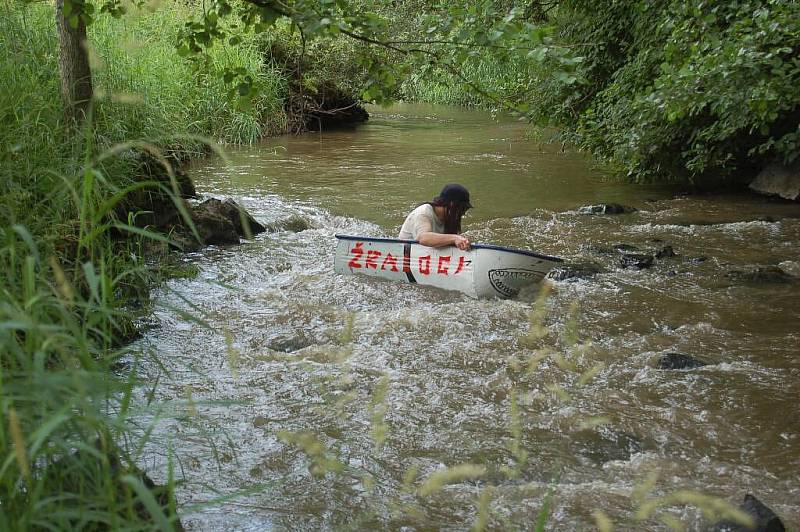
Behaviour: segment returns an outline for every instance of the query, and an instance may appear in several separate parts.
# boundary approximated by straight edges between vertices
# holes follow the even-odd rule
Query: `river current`
[[[689,530],[704,530],[710,523],[698,508],[696,491],[737,504],[750,492],[778,513],[790,530],[800,524],[800,206],[749,196],[685,196],[673,187],[620,184],[571,148],[529,140],[524,124],[474,111],[403,105],[372,111],[371,121],[357,129],[274,139],[195,164],[189,171],[202,197],[233,197],[271,230],[237,246],[209,247],[182,259],[199,271],[193,279],[175,279],[154,293],[155,308],[142,339],[133,346],[140,355],[142,427],[154,426],[140,464],[159,482],[172,461],[184,524],[195,530],[439,529],[463,531],[479,523],[489,530],[532,529],[547,505],[547,530],[593,529],[606,518],[620,530],[660,530],[676,523]],[[464,220],[465,233],[474,241],[531,249],[575,263],[590,263],[601,272],[587,278],[553,282],[508,301],[473,300],[459,293],[332,273],[336,233],[394,237],[407,211],[430,198],[447,182],[459,182],[471,189],[474,207]],[[670,245],[675,255],[657,258],[650,269],[623,268],[616,248],[648,254]],[[693,356],[709,364],[692,370],[656,370],[658,356],[675,352]],[[611,216],[580,214],[580,206],[613,201],[637,208],[635,213]],[[752,280],[746,273],[767,265],[788,274]]]

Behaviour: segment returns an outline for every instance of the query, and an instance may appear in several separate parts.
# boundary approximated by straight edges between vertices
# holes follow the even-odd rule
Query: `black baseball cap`
[[[436,201],[438,200],[446,203],[454,202],[464,204],[467,208],[472,208],[469,191],[463,186],[459,184],[452,183],[445,185],[438,196],[433,200]]]

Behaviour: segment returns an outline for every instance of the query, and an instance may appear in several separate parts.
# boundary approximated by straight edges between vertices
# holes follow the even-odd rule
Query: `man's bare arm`
[[[470,245],[469,239],[461,235],[451,234],[443,234],[426,231],[428,232],[423,232],[418,235],[418,242],[423,245],[431,247],[442,247],[452,245],[464,250],[469,249]]]

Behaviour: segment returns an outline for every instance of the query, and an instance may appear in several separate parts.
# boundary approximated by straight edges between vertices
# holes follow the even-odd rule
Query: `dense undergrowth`
[[[564,104],[554,107],[561,121],[576,121],[576,139],[599,155],[617,162],[629,175],[638,179],[685,177],[702,181],[720,177],[729,180],[743,171],[750,174],[773,160],[791,162],[800,155],[800,37],[800,4],[771,0],[702,3],[676,0],[661,4],[637,3],[634,9],[624,9],[612,2],[576,2],[556,18],[562,40],[585,45],[582,75],[586,80],[574,94],[555,93]]]
[[[131,427],[131,399],[137,370],[119,346],[133,333],[136,308],[146,304],[148,287],[159,280],[147,258],[148,242],[165,241],[166,237],[135,225],[135,211],[120,219],[117,206],[129,193],[146,189],[178,199],[168,181],[159,183],[139,175],[142,152],[165,166],[164,175],[174,173],[169,163],[205,153],[212,143],[248,143],[286,130],[289,120],[284,106],[291,86],[285,71],[265,53],[273,43],[262,37],[247,35],[236,46],[223,43],[213,49],[209,62],[199,66],[177,54],[175,45],[178,31],[198,8],[179,3],[135,10],[118,20],[102,15],[88,28],[95,96],[88,119],[79,126],[66,120],[59,93],[58,49],[52,5],[3,0],[0,9],[0,251],[0,530],[50,529],[170,529],[177,524],[171,485],[155,488],[135,466],[149,427]],[[252,78],[257,95],[244,100],[220,73],[234,67]],[[312,86],[316,68],[325,68],[335,50],[325,50],[311,67],[305,85]],[[271,37],[297,47],[287,32]]]

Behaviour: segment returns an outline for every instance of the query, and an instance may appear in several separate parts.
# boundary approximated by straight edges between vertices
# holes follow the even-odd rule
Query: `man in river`
[[[452,245],[462,250],[467,250],[470,246],[469,239],[459,234],[461,230],[461,221],[464,214],[471,206],[469,192],[464,186],[457,184],[446,184],[438,196],[430,202],[424,203],[413,210],[406,218],[401,228],[398,238],[406,240],[416,240],[423,245],[433,247],[442,247]]]

